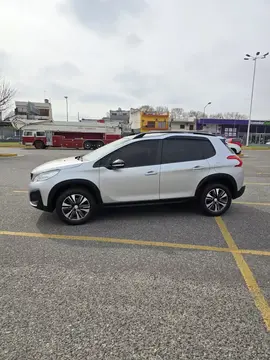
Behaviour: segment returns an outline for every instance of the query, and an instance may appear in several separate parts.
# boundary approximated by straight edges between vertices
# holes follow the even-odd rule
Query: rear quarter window
[[[211,142],[207,139],[203,141],[202,142],[202,149],[205,160],[206,159],[210,158],[216,155],[216,152],[214,147]]]
[[[179,137],[171,137],[163,140],[162,159],[162,164],[181,162],[202,160],[207,159],[213,157],[216,153],[215,149],[211,142],[206,138],[197,137],[195,138],[190,137],[186,138],[177,136]]]

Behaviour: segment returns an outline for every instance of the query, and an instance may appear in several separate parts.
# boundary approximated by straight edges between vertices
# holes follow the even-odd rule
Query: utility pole
[[[68,96],[64,96],[64,97],[66,100],[66,115],[67,123],[69,121],[68,116]]]

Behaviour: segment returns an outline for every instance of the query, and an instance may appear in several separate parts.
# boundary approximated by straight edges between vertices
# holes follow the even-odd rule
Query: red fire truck
[[[78,122],[66,122],[60,121],[56,122],[54,121],[50,122],[46,121],[27,123],[26,121],[18,120],[13,120],[12,125],[18,130],[22,130],[22,144],[27,145],[32,145],[37,149],[44,149],[48,147],[69,148],[92,150],[121,138],[121,129],[117,127],[109,126],[97,121],[93,124]]]

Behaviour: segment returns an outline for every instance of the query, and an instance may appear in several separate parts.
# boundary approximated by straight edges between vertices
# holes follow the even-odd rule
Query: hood
[[[68,157],[70,158],[59,159],[47,162],[35,168],[32,172],[33,174],[37,174],[52,170],[66,168],[64,169],[70,168],[77,167],[82,165],[82,161],[77,159],[74,158],[76,157]]]

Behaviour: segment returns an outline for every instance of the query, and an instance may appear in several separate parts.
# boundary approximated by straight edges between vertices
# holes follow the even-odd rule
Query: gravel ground
[[[201,216],[193,205],[172,206],[149,208],[107,210],[94,221],[83,226],[71,227],[61,224],[54,214],[46,214],[31,208],[28,204],[28,195],[22,191],[27,190],[30,170],[45,161],[85,153],[80,151],[62,150],[43,151],[16,149],[19,158],[0,158],[0,322],[0,360],[65,359],[148,360],[203,359],[270,359],[270,337],[260,313],[231,254],[211,251],[189,250],[89,241],[50,238],[49,234],[113,238],[223,247],[227,245],[214,219]],[[238,201],[257,205],[235,204],[223,219],[239,249],[270,250],[270,153],[266,151],[244,151],[249,156],[244,159],[247,187],[247,191]],[[244,255],[245,259],[255,277],[266,300],[270,302],[270,256]],[[42,239],[32,234],[2,235],[1,231],[46,234]]]

